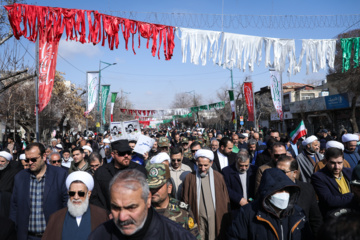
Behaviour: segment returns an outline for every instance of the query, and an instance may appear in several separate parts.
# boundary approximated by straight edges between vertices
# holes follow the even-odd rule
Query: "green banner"
[[[173,117],[173,119],[180,118],[187,118],[192,117],[192,113],[188,113],[190,114],[180,115],[173,115],[172,119]]]
[[[214,108],[224,108],[225,107],[225,103],[226,102],[222,101],[220,102],[209,104],[209,110],[210,110]]]
[[[163,120],[163,124],[169,123],[173,121],[172,119],[165,119],[167,120]]]
[[[202,111],[203,110],[208,110],[208,105],[203,105],[198,108]]]
[[[199,107],[191,107],[191,112],[198,112],[199,111]]]
[[[101,94],[101,98],[102,114],[102,119],[104,125],[106,122],[105,117],[105,113],[107,100],[110,90],[110,85],[102,85]]]

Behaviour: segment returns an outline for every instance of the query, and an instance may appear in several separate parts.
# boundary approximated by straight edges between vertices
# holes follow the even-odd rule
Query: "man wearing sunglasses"
[[[111,155],[113,159],[110,163],[104,165],[98,168],[94,175],[95,185],[92,194],[89,201],[93,204],[106,209],[110,212],[109,185],[112,178],[119,172],[128,169],[136,169],[146,175],[146,171],[144,167],[132,161],[131,160],[132,154],[132,150],[129,144],[128,140],[119,140],[111,143],[111,148],[112,150]]]
[[[56,167],[60,167],[66,170],[67,171],[70,169],[64,166],[62,166],[62,160],[60,154],[56,152],[52,152],[49,156],[49,163],[54,166]]]
[[[30,168],[19,172],[15,177],[13,192],[10,208],[10,218],[15,224],[17,228],[17,235],[18,239],[41,239],[51,214],[66,206],[68,198],[67,190],[65,184],[67,173],[64,169],[46,164],[45,146],[40,143],[32,143],[26,146],[25,152],[26,160],[30,164]]]
[[[271,161],[265,164],[260,166],[257,171],[256,176],[255,189],[255,193],[256,195],[260,184],[263,173],[266,169],[273,168],[277,167],[276,166],[276,163],[279,157],[281,156],[285,156],[287,153],[284,143],[279,142],[275,142],[271,145],[273,146],[269,146],[271,150],[270,151]]]
[[[74,239],[79,240],[86,240],[91,232],[99,225],[108,220],[108,216],[106,210],[102,209],[89,203],[89,198],[94,185],[94,182],[92,177],[89,173],[81,171],[76,171],[69,175],[66,180],[66,187],[68,191],[69,199],[67,203],[67,207],[60,210],[51,215],[50,219],[42,239],[61,240],[70,240]]]
[[[171,149],[171,153],[170,158],[171,158],[170,171],[171,178],[174,180],[175,188],[176,192],[175,193],[176,198],[180,200],[180,199],[182,199],[181,193],[182,195],[182,184],[185,179],[186,175],[192,172],[191,168],[188,166],[184,164],[182,164],[183,156],[181,149],[180,149],[176,147]]]

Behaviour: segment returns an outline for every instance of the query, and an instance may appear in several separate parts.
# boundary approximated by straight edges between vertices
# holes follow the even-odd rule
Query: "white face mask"
[[[284,193],[277,193],[272,195],[269,200],[274,206],[278,208],[283,210],[287,208],[289,202],[290,194],[286,192],[282,192]]]

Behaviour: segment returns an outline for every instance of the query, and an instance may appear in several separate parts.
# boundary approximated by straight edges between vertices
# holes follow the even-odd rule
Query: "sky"
[[[117,64],[102,71],[101,84],[111,84],[111,92],[128,92],[128,98],[133,104],[135,109],[166,109],[170,107],[176,93],[195,91],[203,97],[203,104],[208,104],[219,101],[216,96],[217,91],[222,88],[230,89],[230,71],[208,62],[206,66],[191,64],[188,58],[186,63],[182,63],[181,43],[176,36],[174,54],[171,60],[166,61],[163,54],[160,55],[160,61],[157,57],[152,57],[150,49],[146,49],[146,41],[142,40],[140,49],[136,47],[136,56],[132,51],[130,43],[128,52],[124,46],[124,39],[120,39],[119,48],[112,51],[106,46],[87,44],[62,40],[60,42],[57,63],[57,71],[64,72],[66,78],[78,86],[85,87],[87,71],[99,71],[99,61]],[[123,12],[136,20],[143,20],[147,13],[185,13],[190,25],[195,25],[198,18],[193,18],[198,14],[216,14],[217,24],[213,27],[201,25],[198,29],[222,31],[221,25],[222,3],[224,14],[249,15],[336,15],[359,14],[360,1],[356,0],[341,1],[327,0],[304,0],[300,1],[288,0],[263,0],[259,1],[219,0],[146,1],[142,0],[120,1],[104,0],[100,1],[84,0],[75,0],[50,1],[39,0],[26,2],[30,4],[45,6],[94,10],[111,15],[117,15]],[[226,32],[249,35],[282,38],[296,39],[296,56],[300,56],[301,44],[301,39],[326,39],[333,38],[348,28],[347,27],[327,28],[311,28],[283,29],[230,27],[222,29]],[[265,67],[264,56],[259,66],[255,66],[254,73],[247,70],[243,72],[237,69],[233,69],[234,85],[241,84],[248,75],[254,82],[255,91],[269,84],[269,71]],[[310,80],[326,79],[326,71],[321,70],[317,73],[306,75],[304,59],[301,72],[296,75],[289,76],[284,72],[283,77],[283,83],[290,81],[304,83]],[[28,49],[29,53],[25,55],[25,61],[31,66],[35,63],[30,55],[35,56],[35,44],[22,37],[21,42]],[[171,24],[164,18],[162,24],[169,25]]]

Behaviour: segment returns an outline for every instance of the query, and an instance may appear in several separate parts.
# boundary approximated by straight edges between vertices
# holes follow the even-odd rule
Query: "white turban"
[[[5,151],[1,151],[0,153],[0,157],[2,157],[6,159],[7,161],[11,161],[13,157],[12,156],[11,154]]]
[[[249,137],[249,134],[247,133],[242,133],[242,135],[246,136],[244,137]]]
[[[52,137],[51,142],[56,141],[57,143],[57,139],[55,138],[53,138]]]
[[[106,138],[103,140],[103,143],[110,143],[110,140]]]
[[[158,163],[162,163],[164,161],[168,161],[170,164],[170,157],[167,153],[163,152],[160,153],[156,155],[152,158],[150,159],[150,163],[153,164]]]
[[[316,136],[312,135],[313,136],[310,136],[303,141],[302,144],[304,146],[310,144],[315,141],[318,141],[318,138]]]
[[[62,145],[61,144],[57,144],[55,147],[59,149],[63,149]]]
[[[88,190],[91,191],[93,190],[94,185],[94,181],[92,176],[88,173],[84,171],[75,171],[68,175],[68,176],[66,179],[66,186],[68,190],[69,191],[71,183],[75,181],[80,181],[86,185]]]
[[[326,149],[331,148],[337,148],[342,150],[343,152],[344,150],[344,145],[341,143],[337,141],[331,140],[332,141],[328,141],[326,144]]]
[[[342,142],[347,143],[345,142],[355,141],[357,141],[355,142],[359,141],[359,136],[355,134],[344,134],[342,137]]]
[[[84,150],[86,149],[90,151],[91,154],[93,151],[91,147],[86,145],[82,147]]]
[[[25,154],[21,154],[19,157],[20,160],[25,160],[26,158]]]
[[[199,159],[197,158],[202,157],[208,158],[211,161],[215,160],[214,159],[214,154],[211,150],[205,149],[200,149],[196,151],[195,155],[195,159]]]

